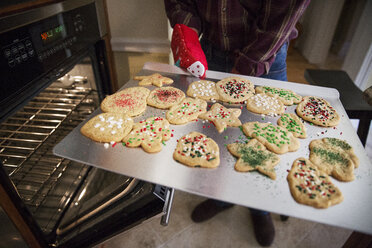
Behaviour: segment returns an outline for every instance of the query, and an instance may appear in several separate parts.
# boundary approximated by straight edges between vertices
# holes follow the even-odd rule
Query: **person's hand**
[[[208,68],[206,58],[200,44],[197,30],[193,28],[190,28],[182,24],[176,24],[174,27],[172,36],[171,45],[174,60],[176,65],[182,68],[186,69],[193,75],[200,78],[205,78],[205,73]]]

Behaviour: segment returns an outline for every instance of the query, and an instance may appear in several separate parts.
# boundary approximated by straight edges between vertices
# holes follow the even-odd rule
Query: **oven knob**
[[[27,53],[22,53],[21,56],[22,60],[25,61],[26,61],[28,57]]]
[[[13,54],[17,54],[18,52],[18,51],[17,47],[13,46],[11,47],[11,51]]]
[[[25,46],[28,48],[32,48],[32,44],[30,40],[26,40],[25,42]]]
[[[8,64],[10,67],[14,67],[16,63],[14,59],[12,58],[8,60]]]
[[[17,64],[20,64],[22,61],[21,57],[19,57],[21,56],[17,54],[15,57],[15,60]]]
[[[28,50],[28,55],[31,57],[33,57],[35,53],[34,50]]]

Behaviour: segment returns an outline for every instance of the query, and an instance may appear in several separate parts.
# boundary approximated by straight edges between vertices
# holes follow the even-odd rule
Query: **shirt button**
[[[224,13],[226,11],[226,7],[225,6],[222,10]]]
[[[226,37],[227,37],[227,33],[223,33],[223,36]]]

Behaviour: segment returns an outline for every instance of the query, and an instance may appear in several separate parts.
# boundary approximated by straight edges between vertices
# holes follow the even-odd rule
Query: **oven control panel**
[[[1,70],[0,85],[0,104],[2,105],[14,100],[22,92],[29,91],[33,91],[37,88],[41,88],[40,84],[49,79],[55,77],[55,71],[79,57],[88,52],[101,39],[98,25],[96,8],[94,2],[80,7],[66,11],[44,19],[23,25],[17,26],[0,34],[0,66]]]

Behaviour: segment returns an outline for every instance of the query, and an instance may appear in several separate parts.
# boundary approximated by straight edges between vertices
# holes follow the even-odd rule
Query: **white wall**
[[[372,0],[368,0],[365,6],[358,25],[351,43],[348,54],[346,55],[342,69],[346,71],[358,87],[360,87],[362,91],[372,85],[371,81],[372,75],[372,13]]]
[[[320,65],[324,64],[327,58],[328,54],[339,17],[341,13],[344,2],[344,0],[312,0],[309,5],[302,19],[303,33],[298,40],[298,48],[306,59],[311,63]]]
[[[112,38],[111,40],[113,51],[134,52],[169,52],[169,46],[167,24],[167,18],[165,12],[163,0],[107,0],[107,5],[109,16],[109,21]]]

